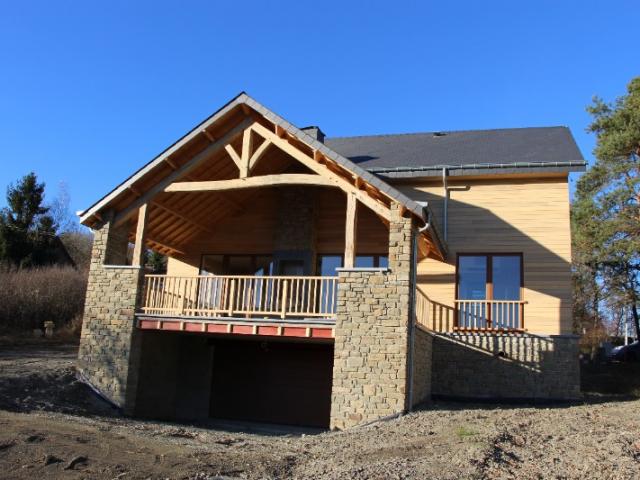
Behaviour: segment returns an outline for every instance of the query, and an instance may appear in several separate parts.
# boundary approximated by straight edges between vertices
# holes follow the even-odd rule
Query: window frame
[[[251,267],[254,273],[257,268],[257,261],[258,257],[269,257],[271,264],[272,271],[275,268],[273,254],[264,254],[260,253],[256,254],[239,254],[235,253],[231,254],[211,253],[203,253],[200,257],[199,275],[203,275],[204,260],[206,256],[213,256],[218,255],[222,257],[222,262],[223,270],[227,271],[229,266],[229,261],[230,257],[250,257],[251,261]],[[274,274],[271,272],[266,276],[271,276]]]
[[[469,256],[482,256],[486,257],[486,267],[487,277],[485,283],[485,301],[493,301],[493,257],[508,256],[519,257],[520,261],[519,297],[516,301],[523,301],[524,285],[524,261],[522,252],[458,252],[456,258],[455,283],[455,300],[463,300],[459,298],[460,262],[460,257]]]
[[[341,257],[341,265],[344,265],[344,253],[317,253],[316,256],[315,269],[316,275],[320,275],[320,257],[326,256],[329,257]],[[379,253],[358,253],[354,256],[359,257],[373,257],[373,261],[374,265],[372,268],[386,268],[384,267],[380,267],[380,257],[386,257],[388,262],[388,253],[381,254]]]

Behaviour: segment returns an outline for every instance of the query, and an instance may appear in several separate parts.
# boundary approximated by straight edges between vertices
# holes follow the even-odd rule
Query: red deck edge
[[[259,324],[251,325],[244,323],[240,324],[233,322],[212,323],[204,322],[193,322],[175,319],[156,319],[138,319],[138,328],[145,330],[181,331],[192,332],[238,335],[276,336],[302,338],[334,339],[334,329],[332,326],[322,327],[311,325],[289,326],[291,325],[269,325]]]

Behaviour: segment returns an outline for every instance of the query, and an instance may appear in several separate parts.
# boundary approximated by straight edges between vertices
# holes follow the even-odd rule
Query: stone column
[[[312,187],[288,187],[280,189],[279,194],[276,228],[274,232],[274,261],[278,270],[280,262],[288,260],[298,260],[304,262],[304,275],[311,275],[315,273],[316,253],[315,249],[316,243],[316,190]]]
[[[411,218],[402,218],[399,206],[392,206],[389,241],[389,269],[374,270],[344,269],[339,271],[331,415],[331,428],[343,429],[406,411],[408,407],[407,389],[408,365],[409,307],[414,227]]]
[[[116,227],[109,220],[93,232],[94,236],[77,367],[82,376],[112,402],[124,409],[125,413],[132,414],[134,409],[140,351],[140,343],[139,334],[134,324],[134,316],[142,289],[143,269],[125,265],[128,243],[127,227]]]

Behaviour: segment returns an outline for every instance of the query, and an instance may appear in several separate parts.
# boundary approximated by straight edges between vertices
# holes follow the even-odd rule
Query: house
[[[95,233],[78,367],[83,378],[130,415],[177,419],[216,418],[346,428],[405,412],[432,398],[572,399],[579,395],[578,338],[572,334],[568,173],[585,170],[585,163],[567,127],[559,127],[428,133],[327,139],[319,127],[297,128],[243,92],[81,214],[81,221]],[[143,265],[145,248],[168,255],[167,275],[148,274]],[[126,263],[128,244],[134,243],[132,264]]]

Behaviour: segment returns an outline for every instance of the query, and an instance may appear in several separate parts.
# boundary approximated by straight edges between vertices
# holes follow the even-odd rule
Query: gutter
[[[586,167],[587,163],[583,161],[551,162],[526,162],[504,163],[483,163],[473,164],[451,165],[442,164],[429,166],[382,167],[374,167],[366,169],[370,172],[376,174],[391,173],[403,173],[426,172],[432,171],[437,172],[445,168],[449,170],[470,170],[493,169],[541,168],[559,168]]]

